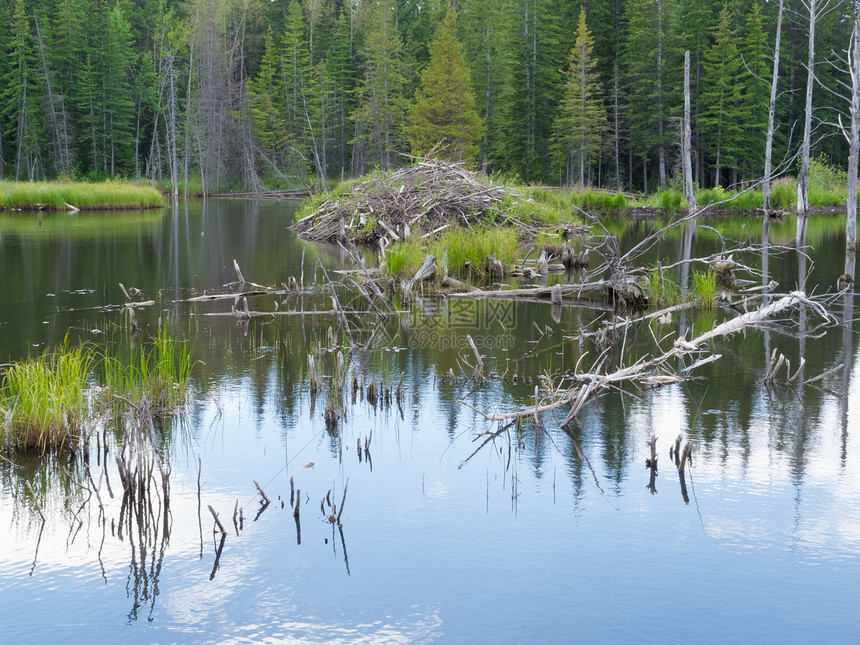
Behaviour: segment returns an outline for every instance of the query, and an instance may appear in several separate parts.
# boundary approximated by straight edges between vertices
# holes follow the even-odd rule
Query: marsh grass
[[[55,351],[46,353],[39,357],[27,359],[4,367],[0,389],[0,421],[3,425],[4,443],[7,449],[25,452],[30,451],[44,452],[51,448],[60,448],[67,444],[68,438],[77,436],[91,409],[88,395],[90,374],[94,359],[93,348],[86,346],[71,349],[64,345]]]
[[[127,363],[118,356],[110,353],[106,350],[102,357],[102,365],[105,389],[111,393],[120,395],[135,403],[141,402],[145,399],[149,404],[163,410],[171,410],[180,405],[185,399],[192,366],[186,342],[172,340],[163,329],[152,340],[148,346],[139,345],[131,350],[131,354]],[[107,398],[106,403],[113,402]]]
[[[488,255],[495,253],[498,260],[506,267],[512,265],[516,261],[518,250],[518,233],[514,228],[482,226],[468,229],[458,227],[447,231],[429,245],[424,245],[413,239],[397,242],[388,248],[383,265],[386,274],[398,278],[405,278],[413,275],[420,266],[428,253],[436,257],[437,263],[441,263],[447,247],[447,263],[449,273],[453,275],[464,275],[471,270],[482,271],[484,261]]]
[[[24,209],[36,209],[41,205],[47,208],[64,209],[69,204],[83,210],[100,210],[142,208],[153,208],[163,206],[163,199],[160,192],[148,185],[139,185],[127,181],[114,180],[100,183],[93,183],[66,181],[36,182],[16,182],[4,181],[0,182],[0,206]]]
[[[4,366],[0,383],[0,437],[7,450],[22,452],[44,452],[66,448],[86,431],[100,410],[109,409],[118,404],[117,394],[137,404],[146,399],[152,409],[162,411],[176,409],[186,398],[192,363],[185,343],[173,340],[163,331],[146,346],[133,349],[128,363],[109,351],[99,352],[89,344],[72,349],[65,345],[36,358],[31,358]],[[99,366],[104,385],[99,387],[94,373]]]
[[[618,214],[623,212],[628,206],[628,201],[622,193],[612,193],[587,189],[573,192],[571,198],[574,205],[591,214]]]
[[[691,292],[701,310],[710,311],[714,309],[717,291],[716,284],[716,273],[711,267],[705,272],[694,270],[691,279]]]
[[[648,295],[649,303],[653,306],[659,308],[670,306],[681,302],[681,290],[670,271],[664,271],[658,267],[654,267],[646,276],[645,288]]]

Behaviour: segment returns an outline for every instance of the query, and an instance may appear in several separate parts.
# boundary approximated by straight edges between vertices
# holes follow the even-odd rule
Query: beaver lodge
[[[387,247],[390,243],[411,237],[428,238],[454,226],[468,227],[490,220],[496,225],[516,226],[524,233],[537,233],[533,217],[528,219],[528,209],[522,207],[530,201],[512,189],[490,183],[484,176],[466,169],[463,163],[448,162],[431,158],[422,158],[413,166],[348,185],[325,194],[319,204],[311,203],[313,212],[295,223],[292,228],[299,236],[313,241],[336,242],[348,238],[351,242]],[[514,215],[527,214],[522,220]]]

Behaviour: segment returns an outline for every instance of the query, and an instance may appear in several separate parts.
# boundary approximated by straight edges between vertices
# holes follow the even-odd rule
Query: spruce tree
[[[555,123],[551,150],[554,164],[564,184],[570,184],[576,179],[580,186],[586,184],[585,171],[593,156],[599,152],[602,137],[606,124],[606,117],[596,60],[593,54],[594,40],[587,26],[584,7],[580,12],[576,33],[576,41],[570,53],[570,61],[566,76],[564,92]]]
[[[718,24],[714,27],[715,41],[706,54],[705,71],[705,89],[702,96],[704,110],[700,120],[700,125],[704,132],[704,138],[712,157],[714,172],[714,185],[721,185],[722,179],[721,173],[725,169],[736,170],[741,149],[743,129],[743,115],[741,110],[742,88],[742,64],[737,45],[735,33],[732,27],[732,18],[728,8],[724,8],[720,13]]]
[[[394,12],[389,3],[377,0],[364,7],[365,30],[364,55],[365,66],[364,75],[358,94],[358,106],[354,115],[357,130],[355,139],[365,144],[364,155],[368,162],[378,164],[382,170],[388,171],[396,160],[395,155],[404,148],[403,131],[407,106],[403,96],[405,82],[402,55],[402,43],[394,22]]]
[[[3,79],[2,102],[2,112],[6,125],[6,139],[9,149],[8,158],[15,158],[14,180],[24,178],[35,179],[41,171],[41,151],[43,136],[41,117],[41,101],[35,48],[31,31],[31,26],[23,0],[15,0],[12,9],[11,31],[7,52],[7,70]]]
[[[277,54],[271,26],[266,35],[264,53],[258,73],[248,84],[250,95],[250,112],[253,134],[264,155],[273,163],[277,162],[285,143],[285,132],[281,112],[277,103],[279,96],[277,89]]]
[[[630,0],[627,6],[626,15],[628,34],[622,61],[626,67],[627,83],[628,117],[630,125],[631,144],[643,160],[643,178],[647,185],[648,155],[656,151],[660,187],[665,187],[666,183],[669,148],[674,135],[669,125],[669,118],[677,112],[677,90],[680,85],[676,77],[682,68],[674,59],[672,19],[673,0]]]
[[[771,70],[768,59],[767,37],[763,27],[760,5],[756,1],[746,19],[742,46],[744,65],[742,76],[742,95],[740,107],[743,131],[740,148],[741,169],[747,179],[761,175],[764,162],[764,148],[761,142],[761,133],[766,126],[768,117],[769,85]]]
[[[410,125],[405,129],[414,155],[425,155],[440,142],[446,145],[437,155],[451,159],[472,158],[478,151],[478,143],[483,131],[483,125],[475,107],[475,97],[472,89],[469,70],[463,59],[463,47],[456,37],[455,28],[456,13],[449,7],[444,20],[429,47],[430,62],[421,74],[421,86],[416,93],[415,101],[410,110]]]

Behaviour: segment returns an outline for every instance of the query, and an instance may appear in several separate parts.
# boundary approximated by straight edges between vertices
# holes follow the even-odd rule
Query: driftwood
[[[482,299],[509,299],[513,300],[539,298],[552,298],[556,286],[550,287],[525,288],[502,290],[476,290],[465,293],[450,294],[450,297],[462,297]],[[566,295],[579,294],[598,291],[608,288],[611,284],[607,279],[588,283],[578,284],[560,285],[560,292],[562,296]]]
[[[477,436],[489,434],[496,422],[534,416],[571,404],[570,409],[561,427],[566,427],[589,401],[625,382],[633,382],[648,386],[659,386],[682,381],[682,376],[661,371],[671,362],[689,354],[703,351],[702,346],[709,340],[739,332],[750,326],[757,325],[798,305],[807,305],[828,320],[833,319],[820,304],[808,299],[803,292],[795,291],[779,300],[725,322],[689,341],[682,337],[676,340],[672,348],[660,355],[650,359],[643,357],[632,364],[610,373],[601,373],[602,361],[597,364],[592,372],[576,373],[572,378],[580,384],[565,390],[554,390],[551,402],[500,414],[487,414],[464,401],[459,402],[477,412],[489,422],[489,427]],[[688,371],[717,359],[710,355],[702,358],[685,370]]]
[[[479,291],[476,287],[465,283],[450,277],[451,276],[446,276],[441,282],[442,286],[450,289],[454,289],[466,292],[470,292]]]

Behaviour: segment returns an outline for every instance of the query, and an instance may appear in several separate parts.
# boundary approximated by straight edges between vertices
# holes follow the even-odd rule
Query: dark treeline
[[[416,100],[432,101],[430,86],[446,92],[437,75],[456,76],[472,90],[468,100],[455,96],[461,84],[449,89],[450,110],[473,110],[482,122],[469,121],[472,140],[458,146],[486,171],[506,173],[523,181],[593,185],[640,190],[680,184],[679,148],[685,50],[691,54],[693,177],[700,186],[731,185],[762,175],[776,27],[777,3],[758,0],[590,0],[584,4],[554,0],[453,0],[455,38],[441,38],[449,3],[429,0],[362,1],[312,0],[1,0],[0,73],[0,176],[16,179],[123,176],[146,177],[178,191],[212,192],[240,186],[247,190],[305,185],[323,178],[340,178],[407,162],[400,153],[426,152],[419,143],[433,137],[421,129]],[[849,2],[826,11],[816,21],[812,151],[841,166],[847,162],[847,144],[835,125],[850,106],[839,94],[850,79],[838,62],[849,46],[853,21]],[[810,1],[789,0],[783,22],[773,159],[777,163],[797,152],[803,134]],[[448,54],[455,68],[432,67],[431,58]],[[469,73],[455,73],[459,54]],[[437,100],[437,113],[448,103]]]

